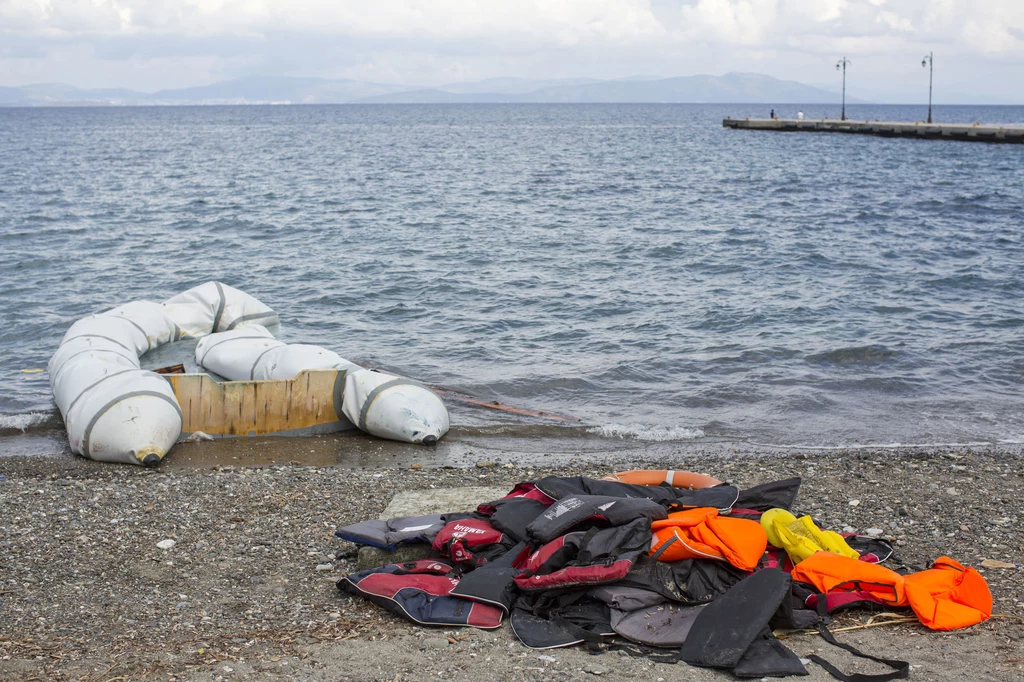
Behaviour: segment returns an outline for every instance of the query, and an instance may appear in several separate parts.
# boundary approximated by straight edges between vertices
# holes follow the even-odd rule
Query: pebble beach
[[[627,444],[601,461],[569,450],[551,458],[510,448],[469,447],[456,439],[433,450],[398,445],[366,466],[311,465],[292,455],[296,440],[277,440],[278,458],[267,458],[267,445],[239,440],[230,464],[205,464],[186,449],[178,466],[171,458],[157,469],[102,464],[75,457],[7,457],[0,473],[0,680],[118,681],[123,680],[578,680],[593,679],[726,680],[724,673],[609,653],[594,656],[576,648],[534,652],[521,646],[506,625],[496,631],[421,628],[336,589],[336,580],[355,569],[356,547],[333,536],[336,527],[379,515],[397,492],[435,488],[505,486],[551,474],[600,476],[627,468],[672,468],[705,472],[742,487],[793,476],[804,478],[796,511],[811,514],[823,527],[889,537],[905,562],[921,566],[944,554],[981,569],[995,598],[994,618],[970,629],[949,633],[932,632],[917,623],[863,627],[874,614],[857,610],[842,614],[833,625],[839,638],[876,655],[910,660],[912,680],[1018,680],[1024,678],[1024,548],[1019,501],[1024,498],[1023,452],[1012,449],[909,448],[795,452],[668,444],[655,448]],[[803,656],[816,650],[846,671],[883,672],[807,634],[788,634],[786,644]],[[809,663],[810,680],[830,679],[823,670]]]

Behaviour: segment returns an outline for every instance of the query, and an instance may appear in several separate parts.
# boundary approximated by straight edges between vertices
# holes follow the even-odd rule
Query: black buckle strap
[[[816,593],[816,610],[821,622],[826,626],[832,622],[828,612],[827,599],[827,595],[824,593]]]
[[[601,529],[596,526],[587,530],[584,535],[579,544],[579,551],[573,562],[576,565],[587,565],[593,560],[593,553],[590,548],[590,544],[593,539]]]
[[[824,669],[835,678],[844,682],[884,682],[897,679],[905,679],[909,677],[909,662],[900,660],[881,658],[864,653],[852,646],[838,642],[824,624],[818,623],[817,628],[819,633],[824,640],[831,644],[847,651],[855,656],[877,662],[892,668],[894,672],[875,674],[866,674],[862,673],[846,674],[841,672],[833,665],[819,656],[812,654],[808,656],[809,659]]]

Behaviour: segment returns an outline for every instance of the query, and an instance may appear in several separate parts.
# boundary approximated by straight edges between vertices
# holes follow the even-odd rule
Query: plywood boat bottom
[[[186,438],[198,431],[214,437],[227,437],[277,435],[294,436],[327,433],[350,429],[355,427],[341,412],[345,372],[334,369],[302,371],[292,379],[256,381],[217,381],[207,374],[166,374],[181,408],[183,420],[181,437]]]

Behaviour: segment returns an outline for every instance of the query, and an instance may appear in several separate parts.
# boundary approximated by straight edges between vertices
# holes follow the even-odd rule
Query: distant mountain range
[[[60,84],[45,84],[15,87],[0,87],[0,106],[106,106],[151,105],[403,103],[793,103],[807,104],[836,103],[839,93],[799,83],[751,73],[730,73],[723,76],[702,75],[670,78],[639,76],[616,80],[578,79],[536,80],[513,78],[493,78],[475,82],[453,83],[431,88],[423,88],[340,79],[277,77],[246,77],[203,86],[146,93],[120,89],[86,90]],[[859,101],[848,97],[847,102]]]

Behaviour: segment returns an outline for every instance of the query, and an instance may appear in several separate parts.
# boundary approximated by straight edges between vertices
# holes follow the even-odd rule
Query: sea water
[[[370,105],[328,106],[0,109],[0,435],[61,428],[43,368],[72,321],[138,298],[157,301],[214,278],[259,297],[280,314],[282,339],[322,344],[349,358],[479,397],[579,416],[577,428],[596,438],[674,441],[711,439],[779,445],[840,446],[899,443],[1018,443],[1024,437],[1024,146],[722,129],[722,117],[768,116],[769,105]],[[453,421],[465,433],[549,428],[499,412],[454,406]],[[1024,107],[935,107],[936,121],[1024,123]],[[851,119],[911,120],[924,118],[924,107],[847,106]],[[180,361],[191,353],[187,344],[143,360],[152,366]],[[802,106],[807,117],[836,116],[838,107]],[[774,106],[777,115],[793,116],[800,106]]]

